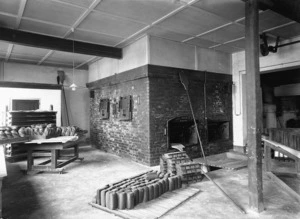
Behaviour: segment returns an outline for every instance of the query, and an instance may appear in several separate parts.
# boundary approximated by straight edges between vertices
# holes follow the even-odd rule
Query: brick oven
[[[194,123],[190,111],[187,95],[178,77],[179,73],[186,74],[190,82],[189,93],[193,106],[197,123],[206,155],[225,152],[232,148],[232,110],[231,89],[232,79],[230,75],[183,69],[151,65],[147,65],[87,84],[93,93],[90,100],[91,128],[91,141],[94,146],[101,149],[133,160],[150,166],[159,164],[159,158],[162,154],[172,150],[172,144],[179,143],[185,145],[187,153],[192,157],[202,156],[200,151]],[[120,108],[120,99],[130,97],[130,119],[123,119],[125,110]],[[108,113],[107,117],[103,119],[103,109],[100,110],[100,103],[104,99],[109,101]]]

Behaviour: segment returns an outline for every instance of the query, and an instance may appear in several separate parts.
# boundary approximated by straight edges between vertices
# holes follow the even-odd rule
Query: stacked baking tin
[[[157,198],[166,192],[181,188],[182,185],[180,177],[169,173],[164,174],[160,172],[151,171],[129,178],[125,179],[115,183],[107,185],[97,190],[96,198],[95,202],[99,205],[106,207],[112,210],[119,209],[131,209],[140,203],[143,203]]]

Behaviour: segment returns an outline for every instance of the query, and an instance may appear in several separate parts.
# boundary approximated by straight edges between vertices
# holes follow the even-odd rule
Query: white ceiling
[[[245,27],[244,16],[244,2],[240,0],[0,0],[0,26],[20,30],[63,38],[81,41],[122,48],[140,36],[147,34],[163,38],[229,53],[244,50],[245,45],[244,36]],[[82,68],[99,57],[55,51],[18,45],[0,41],[0,59],[7,61],[13,61],[38,64],[72,67],[74,62],[75,67]],[[300,24],[268,10],[260,12],[260,31],[265,32],[274,37],[279,36],[283,39],[291,39],[300,35]],[[71,29],[75,30],[73,35]]]

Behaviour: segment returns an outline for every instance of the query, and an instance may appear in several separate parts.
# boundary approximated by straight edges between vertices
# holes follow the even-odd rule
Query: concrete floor
[[[32,175],[25,175],[21,170],[26,168],[26,162],[8,163],[8,177],[5,178],[3,185],[3,215],[5,219],[23,218],[38,219],[50,218],[61,219],[76,218],[80,219],[87,218],[115,219],[120,217],[118,217],[87,205],[95,196],[97,188],[109,183],[152,169],[158,169],[158,167],[150,168],[122,158],[93,149],[89,147],[84,147],[80,149],[80,154],[85,160],[81,163],[72,163],[67,166],[65,174],[52,174],[40,173]],[[248,207],[247,168],[236,171],[217,170],[210,173],[211,177],[238,203],[246,210],[247,215],[241,214],[211,182],[206,180],[190,185],[202,191],[197,195],[176,209],[166,214],[163,218],[181,218],[203,218],[207,219],[214,218],[246,219],[253,218],[262,218],[295,219],[300,218],[300,204],[293,199],[265,176],[264,177],[264,196],[265,210],[262,214],[257,214],[251,211]]]

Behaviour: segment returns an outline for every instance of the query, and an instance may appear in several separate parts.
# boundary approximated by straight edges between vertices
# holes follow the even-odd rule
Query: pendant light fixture
[[[74,55],[75,57],[74,46],[75,46],[74,43],[74,28],[71,29],[71,30],[73,34],[72,46],[73,52],[72,57],[73,55],[72,59],[73,57],[72,64],[72,82],[73,82],[70,86],[71,90],[74,91],[75,91],[78,86],[74,83],[74,73],[75,69],[74,62]]]

